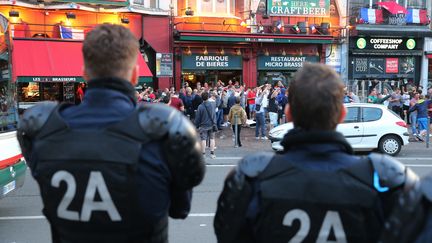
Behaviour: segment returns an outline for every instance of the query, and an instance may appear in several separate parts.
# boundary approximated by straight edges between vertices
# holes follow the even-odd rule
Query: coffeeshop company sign
[[[411,38],[390,38],[370,37],[360,37],[355,40],[355,48],[361,50],[365,49],[366,50],[413,50],[418,49],[419,46],[416,40]]]
[[[316,17],[330,17],[330,0],[268,0],[267,5],[268,14],[272,16],[295,16]]]
[[[232,55],[198,55],[195,54],[191,55],[182,55],[182,69],[187,70],[242,70],[242,56]]]
[[[296,70],[302,67],[303,67],[304,63],[309,62],[319,62],[319,57],[317,56],[259,56],[258,59],[258,70]]]

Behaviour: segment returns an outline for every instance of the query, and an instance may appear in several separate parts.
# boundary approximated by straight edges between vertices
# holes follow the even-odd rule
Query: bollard
[[[430,138],[430,117],[428,116],[427,124],[426,135],[426,148],[429,148]]]
[[[235,127],[234,131],[235,129],[234,135],[235,137],[234,142],[234,146],[238,146],[238,129],[237,118],[238,118],[237,114],[235,115],[234,116],[234,129]]]

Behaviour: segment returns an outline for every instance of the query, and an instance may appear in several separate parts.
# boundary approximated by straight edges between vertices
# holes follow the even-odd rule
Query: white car
[[[377,149],[382,153],[394,156],[399,153],[403,145],[408,144],[409,135],[406,124],[400,117],[383,105],[359,103],[344,104],[347,109],[347,115],[344,121],[337,126],[337,131],[342,133],[355,151],[369,151]],[[269,137],[272,144],[272,148],[277,151],[284,150],[280,143],[286,133],[293,128],[293,123],[290,122],[276,127],[269,132]]]

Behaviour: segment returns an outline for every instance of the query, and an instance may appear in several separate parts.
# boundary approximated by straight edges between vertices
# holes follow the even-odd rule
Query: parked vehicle
[[[16,138],[16,131],[9,131],[11,132],[0,133],[0,198],[4,197],[19,188],[24,184],[25,172],[27,167],[21,152],[18,142]]]
[[[409,134],[407,129],[407,125],[400,117],[383,105],[359,103],[344,104],[347,109],[347,115],[343,123],[337,125],[337,130],[343,134],[355,151],[370,151],[376,149],[382,153],[394,156],[398,154],[401,150],[402,146],[408,144]],[[293,123],[287,123],[276,127],[270,131],[269,136],[273,149],[279,151],[284,150],[280,142],[288,131],[293,128]]]

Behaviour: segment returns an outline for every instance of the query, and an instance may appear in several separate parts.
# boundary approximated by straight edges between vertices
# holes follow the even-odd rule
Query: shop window
[[[9,80],[0,81],[0,133],[13,130],[16,128],[17,120],[17,113],[15,89],[15,85],[9,82]]]
[[[20,83],[18,84],[18,88],[19,102],[37,102],[41,100],[40,92],[40,88],[39,83],[35,82],[23,82],[25,83]]]
[[[150,0],[150,8],[159,8],[159,0]]]
[[[234,16],[235,14],[235,0],[188,0],[190,1],[186,1],[186,6],[190,6],[193,10],[195,7],[195,15],[202,16]]]
[[[350,16],[355,15],[357,14],[360,8],[365,7],[369,7],[374,5],[379,2],[384,2],[389,1],[391,0],[351,0],[350,3]],[[397,3],[402,6],[406,8],[422,9],[427,7],[426,1],[429,1],[427,0],[401,0],[397,1]]]
[[[410,8],[419,9],[426,8],[426,0],[399,0],[399,3],[400,5],[405,7],[406,8]]]

